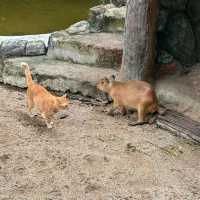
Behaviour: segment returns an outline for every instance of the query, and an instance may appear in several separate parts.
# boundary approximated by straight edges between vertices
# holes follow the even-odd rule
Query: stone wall
[[[187,66],[192,64],[196,62],[200,62],[200,0],[160,0],[160,11],[158,21],[158,43],[157,41],[158,62],[163,63],[163,64],[167,63],[174,58],[179,61],[183,64]],[[104,0],[103,3],[113,3],[114,5],[119,7],[125,5],[127,0]]]
[[[160,0],[160,12],[158,26],[158,48],[163,55],[167,52],[172,55],[175,59],[179,60],[182,64],[189,65],[200,61],[200,0]],[[160,59],[161,62],[165,62],[165,60]],[[167,56],[161,55],[162,58]]]
[[[163,64],[169,63],[174,59],[178,60],[182,65],[189,66],[196,62],[200,62],[200,0],[160,0],[160,11],[158,19],[157,55],[157,62]],[[89,14],[89,22],[83,21],[75,24],[68,29],[65,31],[70,34],[83,34],[93,32],[103,32],[122,33],[123,35],[126,11],[126,7],[125,5],[127,0],[98,0],[102,3],[107,5],[101,5],[91,8]],[[18,38],[12,36],[12,39],[0,37],[0,56],[8,57],[13,56],[30,56],[45,55],[47,51],[49,34],[44,36],[40,35],[38,37],[34,36],[21,36]]]

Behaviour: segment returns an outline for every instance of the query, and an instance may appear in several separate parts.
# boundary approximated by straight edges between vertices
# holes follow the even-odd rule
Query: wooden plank
[[[156,121],[156,123],[158,127],[169,131],[177,135],[193,141],[196,142],[200,143],[200,122],[195,121],[188,117],[182,114],[175,111],[169,110],[168,109],[162,117],[162,115],[158,115],[158,117]]]

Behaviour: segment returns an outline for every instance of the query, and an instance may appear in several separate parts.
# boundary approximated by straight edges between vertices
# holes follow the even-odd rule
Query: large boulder
[[[39,40],[29,40],[31,41],[25,40],[16,40],[12,39],[10,40],[6,40],[1,42],[0,50],[0,54],[4,57],[12,57],[29,56],[34,56],[45,55],[47,51],[47,48],[44,42]]]
[[[1,55],[6,56],[4,57],[13,56],[21,56],[25,55],[25,50],[27,42],[28,41],[22,40],[17,41],[13,40],[5,40],[7,41],[3,41],[1,47]]]
[[[106,4],[110,4],[111,3],[118,7],[125,6],[127,1],[128,0],[100,0],[100,3]]]
[[[4,58],[0,57],[0,83],[3,82],[2,73],[3,75],[3,70],[4,66],[3,59]]]
[[[183,110],[187,108],[191,107],[191,110],[200,110],[200,81],[199,76],[200,78],[200,65],[196,65],[196,66],[191,67],[190,72],[187,76],[181,76],[179,72],[172,74],[167,74],[163,76],[159,76],[159,79],[156,81],[155,88],[158,99],[163,103],[169,103],[169,104],[178,106]]]
[[[188,0],[160,0],[160,5],[165,8],[173,10],[185,10],[185,9],[187,5]]]
[[[123,6],[125,6],[127,1],[128,0],[111,0],[111,1],[114,5],[118,7]]]
[[[196,56],[198,61],[200,61],[200,1],[198,0],[189,0],[188,3],[187,9],[187,13],[191,21],[196,40]]]
[[[115,6],[111,4],[106,4],[108,5],[100,5],[90,8],[89,13],[89,18],[88,20],[90,24],[91,30],[92,31],[96,32],[100,32],[103,28],[104,24],[104,14],[107,9],[114,8]]]
[[[108,32],[122,32],[124,31],[125,21],[126,12],[126,8],[124,5],[123,7],[117,8],[111,8],[105,11],[104,16],[104,22],[103,31]]]
[[[162,48],[166,50],[171,54],[178,60],[183,64],[189,65],[195,62],[195,38],[192,27],[188,18],[182,13],[177,13],[170,18],[166,27],[166,30],[161,39],[162,41]]]
[[[113,4],[105,4],[107,5],[102,5],[96,6],[90,9],[89,18],[89,22],[91,27],[91,31],[97,32],[101,31],[106,32],[122,32],[124,31],[124,27],[126,11],[126,7],[124,6],[119,8],[114,6]]]
[[[43,41],[37,40],[39,41],[28,41],[26,45],[25,51],[25,55],[28,56],[34,56],[45,55],[47,51],[47,49]]]
[[[90,32],[90,26],[89,22],[83,20],[81,21],[76,23],[72,25],[68,28],[65,30],[68,34],[86,34]]]
[[[61,61],[48,59],[48,56],[38,56],[36,57],[32,57],[10,58],[5,60],[2,66],[0,62],[0,69],[2,69],[2,74],[0,70],[0,79],[3,83],[23,88],[25,88],[26,84],[24,72],[19,64],[22,62],[27,62],[30,66],[30,67],[34,81],[38,83],[51,90],[61,92],[65,92],[69,90],[73,93],[80,93],[85,96],[95,97],[96,93],[97,95],[96,85],[100,78],[107,76],[110,76],[117,73],[114,69],[107,69],[85,66],[87,65],[79,65]]]
[[[28,41],[41,41],[45,44],[46,48],[48,46],[48,42],[50,34],[38,34],[36,35],[30,35],[14,36],[0,36],[0,43],[4,41],[23,41],[21,40]]]
[[[164,31],[167,23],[169,14],[169,10],[165,9],[161,8],[163,9],[160,9],[157,23],[157,30],[160,32]]]
[[[200,23],[200,0],[189,0],[188,4],[187,9],[188,14],[193,24]]]
[[[114,68],[120,68],[122,56],[123,39],[121,34],[107,33],[93,33],[82,35],[70,35],[64,32],[58,32],[51,35],[49,43],[48,54],[49,58],[69,61],[77,64],[81,64],[101,67]]]
[[[160,50],[157,56],[157,62],[160,64],[169,64],[173,62],[173,56],[167,52],[163,50]]]
[[[194,30],[196,38],[196,54],[198,62],[200,62],[200,21],[194,28]]]

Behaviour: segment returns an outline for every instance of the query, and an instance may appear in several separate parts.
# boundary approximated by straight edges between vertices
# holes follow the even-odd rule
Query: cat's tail
[[[31,72],[29,68],[29,65],[27,63],[23,62],[21,62],[21,66],[22,68],[25,72],[26,79],[27,85],[28,87],[33,84],[33,82]]]

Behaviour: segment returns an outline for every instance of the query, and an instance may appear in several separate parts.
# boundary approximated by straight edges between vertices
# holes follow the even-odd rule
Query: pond
[[[30,34],[47,33],[67,28],[70,25],[78,21],[83,19],[87,19],[88,13],[88,9],[93,6],[96,5],[99,0],[0,0],[0,35],[19,35]]]

